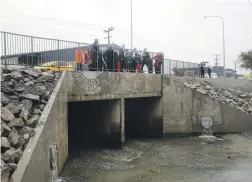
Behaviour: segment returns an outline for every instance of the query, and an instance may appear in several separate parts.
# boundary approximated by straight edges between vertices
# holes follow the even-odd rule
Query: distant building
[[[31,66],[44,64],[45,63],[53,61],[61,61],[70,62],[75,60],[75,52],[77,48],[85,49],[90,48],[91,48],[91,44],[87,46],[58,49],[53,48],[53,50],[44,50],[47,48],[40,48],[43,50],[32,53],[28,52],[24,53],[13,54],[4,56],[1,56],[1,64],[5,65],[5,61],[7,65],[31,65]],[[100,44],[100,50],[105,51],[109,46],[108,44]],[[120,49],[121,47],[115,44],[111,44],[110,46],[114,48],[116,50]]]

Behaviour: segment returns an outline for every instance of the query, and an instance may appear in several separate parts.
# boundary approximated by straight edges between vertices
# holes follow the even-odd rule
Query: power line
[[[78,24],[85,24],[89,26],[99,27],[102,28],[102,27],[104,28],[107,26],[103,25],[94,24],[83,22],[74,21],[70,20],[72,21],[68,20],[62,20],[51,18],[36,16],[32,16],[24,13],[20,13],[20,12],[18,13],[9,13],[10,14],[20,16],[20,15],[23,16],[27,17],[40,19],[49,20],[64,22]],[[4,11],[7,12],[8,15],[8,12],[9,11]]]
[[[103,30],[105,31],[103,32],[108,34],[108,36],[103,39],[108,39],[108,45],[110,45],[110,38],[113,36],[110,36],[110,32],[114,30],[114,29],[115,28],[111,27],[106,30]]]
[[[94,25],[96,24],[90,24],[82,22],[77,22],[65,20],[58,20],[49,18],[39,17],[31,16],[27,16],[23,14],[17,15],[19,14],[12,16],[16,19],[32,20],[37,21],[42,21],[46,23],[54,24],[58,25],[69,26],[69,25],[77,27],[83,27],[88,29],[99,30],[99,31],[106,26]],[[4,16],[10,18],[11,16],[5,14]],[[22,15],[23,17],[19,16]]]

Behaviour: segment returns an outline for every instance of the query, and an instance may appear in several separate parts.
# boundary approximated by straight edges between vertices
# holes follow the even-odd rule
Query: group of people
[[[205,76],[205,70],[204,65],[205,67],[205,62],[203,62],[199,64],[200,68],[200,78],[204,78]],[[209,78],[211,78],[211,74],[212,70],[210,67],[210,65],[207,70]]]
[[[155,69],[155,73],[160,75],[161,71],[161,67],[163,63],[163,53],[158,53],[152,58],[145,47],[142,57],[136,49],[132,50],[127,50],[124,45],[118,50],[113,49],[110,45],[103,53],[100,49],[98,39],[95,39],[94,43],[92,44],[91,48],[88,48],[84,51],[80,48],[76,50],[75,59],[77,66],[77,70],[81,70],[98,71],[107,70],[113,72],[121,72],[125,71],[130,72],[143,72],[143,67],[146,65],[148,69],[148,73],[153,73],[153,66]],[[152,63],[154,58],[154,64]]]

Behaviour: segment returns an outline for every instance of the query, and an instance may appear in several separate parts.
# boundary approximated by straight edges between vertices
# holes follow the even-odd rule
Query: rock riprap
[[[7,69],[2,70],[1,79],[1,182],[8,182],[10,177],[16,169],[19,161],[26,146],[29,141],[29,139],[35,135],[35,129],[41,115],[60,76],[61,72],[57,72],[49,70],[12,70],[5,68]]]
[[[184,81],[184,85],[193,89],[194,89],[202,94],[208,95],[210,97],[221,102],[237,109],[247,114],[252,115],[252,92],[249,93],[249,92],[244,93],[238,90],[236,90],[229,88],[226,89],[218,87],[213,86],[208,83],[209,82],[200,83],[196,81],[192,80],[189,81],[185,82]]]

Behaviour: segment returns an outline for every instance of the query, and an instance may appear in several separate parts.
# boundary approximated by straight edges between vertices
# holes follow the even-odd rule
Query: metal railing
[[[176,60],[168,59],[165,58],[164,61],[164,71],[163,73],[171,76],[172,75],[182,76],[195,77],[199,76],[199,64],[197,63],[188,62]],[[176,71],[177,69],[178,73],[176,73]]]
[[[180,76],[188,76],[192,77],[197,75],[195,71],[199,64],[187,62],[168,59],[163,59],[159,65],[160,66],[154,66],[155,60],[155,56],[160,55],[164,58],[163,53],[148,52],[150,57],[145,56],[146,52],[139,50],[123,49],[115,44],[107,45],[98,45],[98,49],[94,48],[92,44],[77,42],[45,38],[37,37],[6,32],[1,32],[1,46],[2,48],[1,65],[18,65],[36,67],[48,67],[58,69],[74,70],[78,69],[94,71],[118,71],[137,72],[141,66],[140,72],[145,72],[152,73],[174,75],[174,68],[178,68]],[[76,55],[76,49],[83,53],[81,56]],[[77,58],[82,64],[77,65],[76,62]],[[91,59],[85,59],[85,52],[87,53],[86,58],[89,56]]]

